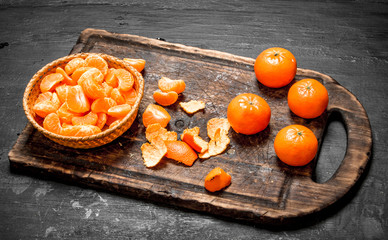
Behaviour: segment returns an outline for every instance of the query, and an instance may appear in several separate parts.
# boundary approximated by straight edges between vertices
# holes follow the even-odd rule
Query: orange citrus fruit
[[[126,116],[131,110],[132,109],[131,105],[127,104],[120,104],[122,105],[117,105],[112,107],[108,109],[108,110],[107,114],[113,117],[122,118]]]
[[[218,167],[215,168],[209,172],[205,179],[205,183],[204,185],[207,190],[211,192],[215,192],[223,189],[231,184],[231,176],[222,169]]]
[[[163,106],[168,106],[174,104],[177,100],[178,99],[178,95],[177,93],[173,91],[167,92],[163,92],[159,90],[158,90],[154,92],[153,97],[155,101],[159,104]]]
[[[65,69],[64,69],[67,74],[70,75],[78,68],[83,67],[86,65],[85,60],[82,58],[75,58],[71,60],[66,64]]]
[[[77,85],[75,86],[70,86],[68,87],[66,100],[68,109],[73,112],[78,113],[84,113],[90,110],[90,103],[81,86]]]
[[[124,97],[121,93],[119,89],[115,88],[113,88],[108,96],[114,100],[118,105],[126,103],[126,101]]]
[[[297,63],[295,58],[293,54],[289,51],[283,48],[276,47],[267,49],[260,53],[256,59],[254,66],[254,70],[256,75],[257,80],[267,87],[275,88],[279,88],[285,86],[291,82],[294,78],[296,74],[297,67]]]
[[[98,118],[96,124],[96,126],[100,128],[101,130],[104,127],[107,121],[107,115],[104,113],[97,113]]]
[[[153,104],[149,104],[144,112],[142,116],[143,123],[145,127],[146,127],[151,124],[158,123],[163,127],[166,127],[169,122],[171,118],[171,117],[167,111],[162,107],[158,105]]]
[[[265,100],[259,96],[251,93],[244,93],[235,97],[229,104],[227,110],[227,118],[231,126],[237,133],[241,133],[246,135],[250,135],[255,134],[263,130],[268,126],[271,116],[271,110],[269,106]]]
[[[89,56],[85,58],[85,65],[88,67],[92,67],[96,68],[105,76],[108,70],[108,64],[101,56],[92,54],[94,55],[89,55]]]
[[[127,91],[131,89],[133,87],[134,83],[134,78],[132,74],[126,70],[124,69],[116,69],[114,72],[114,73],[118,80],[118,88],[123,91]]]
[[[185,89],[186,84],[185,84],[184,80],[173,80],[166,77],[162,77],[158,82],[158,86],[161,91],[166,92],[174,91],[175,92],[178,94],[183,92]]]
[[[195,151],[186,143],[182,141],[165,141],[165,144],[167,148],[167,152],[165,156],[168,158],[175,160],[184,164],[188,166],[192,166],[194,162],[198,157]]]
[[[40,89],[42,93],[50,91],[54,89],[56,85],[64,80],[64,78],[62,74],[58,73],[53,73],[44,77],[40,85]]]
[[[96,113],[90,112],[89,113],[83,116],[76,116],[72,117],[72,125],[96,125],[98,119],[98,115]]]
[[[101,129],[96,126],[92,125],[79,125],[71,126],[63,127],[61,130],[61,135],[68,136],[82,137],[89,136],[100,133],[101,131]]]
[[[70,85],[76,85],[77,83],[77,81],[74,81],[65,71],[65,70],[60,67],[57,67],[56,69],[56,73],[59,73],[64,77],[63,82],[64,83]]]
[[[274,141],[274,147],[276,154],[280,160],[289,165],[294,166],[303,166],[307,164],[312,160],[313,160],[317,152],[318,146],[318,142],[316,137],[312,131],[308,128],[304,126],[300,125],[290,125],[280,130],[277,134]]]
[[[108,113],[108,110],[112,107],[116,106],[118,104],[111,98],[106,97],[102,98],[99,98],[94,101],[91,106],[91,111],[95,113],[103,112],[104,113]]]
[[[144,59],[138,59],[124,58],[123,60],[128,63],[133,67],[139,72],[140,72],[144,69],[146,62]]]
[[[61,128],[60,120],[57,114],[55,113],[49,113],[45,118],[43,122],[43,127],[47,130],[54,133],[59,134],[60,134],[61,130],[62,126]]]
[[[288,93],[288,104],[291,111],[295,114],[300,117],[309,119],[318,117],[324,112],[327,107],[329,100],[327,89],[318,81],[314,79],[304,79],[299,81],[292,85]]]

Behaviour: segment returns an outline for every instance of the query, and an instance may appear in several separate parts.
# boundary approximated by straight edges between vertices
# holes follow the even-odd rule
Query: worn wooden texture
[[[388,233],[388,210],[387,197],[388,189],[387,160],[388,127],[387,123],[388,105],[386,76],[388,75],[387,34],[386,30],[388,7],[383,1],[233,1],[123,1],[99,1],[55,0],[42,1],[6,0],[0,2],[0,117],[0,134],[0,239],[129,239],[356,239],[385,239]],[[307,218],[300,218],[292,225],[272,227],[257,224],[253,225],[174,207],[120,195],[50,180],[39,174],[30,175],[13,173],[9,168],[8,153],[27,123],[22,106],[22,95],[28,81],[36,71],[48,62],[68,54],[82,30],[89,27],[98,28],[120,33],[128,33],[154,38],[160,37],[172,42],[230,53],[241,56],[255,58],[260,51],[273,46],[282,46],[294,52],[300,68],[312,69],[330,75],[357,97],[367,111],[373,131],[373,149],[370,163],[353,189],[335,204]],[[315,171],[315,178],[323,183],[333,175],[343,158],[346,147],[346,131],[335,115],[326,132]]]
[[[249,221],[278,223],[319,211],[340,199],[357,182],[369,159],[372,143],[369,121],[365,111],[362,106],[352,94],[328,76],[311,70],[298,69],[294,82],[304,78],[314,78],[323,83],[329,91],[329,105],[324,115],[312,120],[306,120],[291,113],[287,104],[288,86],[280,89],[270,89],[258,83],[253,70],[254,59],[241,57],[221,52],[190,47],[133,35],[115,34],[95,29],[86,29],[82,33],[71,53],[86,52],[98,52],[120,57],[145,58],[148,64],[143,74],[146,84],[146,88],[138,117],[133,127],[115,142],[99,148],[88,150],[77,150],[56,145],[29,126],[21,134],[15,146],[9,154],[11,167],[21,169],[25,168],[53,175],[58,178],[74,179],[88,186],[97,186],[104,189],[180,206],[187,208]],[[163,76],[187,81],[186,90],[177,103],[167,108],[172,116],[168,129],[181,135],[184,129],[198,126],[202,131],[202,137],[206,139],[206,122],[215,117],[225,117],[228,104],[232,98],[241,93],[250,92],[264,97],[272,109],[272,116],[269,126],[263,131],[250,137],[230,131],[231,143],[225,153],[206,160],[199,160],[189,168],[166,159],[154,169],[148,169],[143,165],[140,147],[145,141],[145,129],[141,122],[141,114],[149,104],[154,103],[152,94],[157,88],[157,81]],[[344,160],[332,179],[325,183],[318,184],[311,180],[316,160],[304,167],[297,168],[287,166],[279,162],[273,149],[273,141],[278,131],[284,127],[293,124],[301,124],[311,128],[321,143],[328,116],[334,112],[338,113],[343,117],[347,133],[347,148]],[[233,179],[232,185],[220,193],[211,194],[203,188],[203,182],[207,173],[216,166],[220,167],[231,174]],[[179,101],[202,100],[206,102],[205,110],[195,114],[186,114],[179,106]]]

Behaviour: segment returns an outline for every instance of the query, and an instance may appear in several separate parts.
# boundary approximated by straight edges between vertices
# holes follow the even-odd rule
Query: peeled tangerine
[[[210,173],[206,176],[204,185],[207,190],[211,192],[215,192],[220,190],[230,185],[231,183],[231,176],[222,169],[218,167],[215,168],[209,172]]]

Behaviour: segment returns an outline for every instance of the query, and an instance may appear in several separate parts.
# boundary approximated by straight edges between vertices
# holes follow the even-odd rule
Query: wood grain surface
[[[255,77],[253,69],[254,59],[246,58],[217,51],[206,50],[127,34],[116,34],[96,29],[85,29],[81,34],[71,53],[88,52],[104,53],[117,57],[143,58],[148,62],[143,74],[146,88],[139,115],[132,128],[112,144],[84,151],[64,147],[47,140],[37,131],[29,126],[23,131],[14,147],[9,154],[11,167],[21,170],[31,170],[54,176],[53,177],[77,180],[88,186],[96,186],[108,190],[192,209],[249,221],[281,224],[289,219],[304,216],[320,210],[336,202],[357,182],[369,159],[372,143],[369,121],[364,109],[354,96],[329,76],[310,70],[298,69],[295,79],[289,86],[279,89],[272,89],[259,84]],[[151,95],[157,90],[157,82],[162,76],[186,80],[186,89],[177,103],[168,107],[172,119],[167,130],[177,132],[179,137],[184,129],[198,127],[202,130],[202,136],[205,140],[207,123],[213,117],[225,117],[228,104],[238,94],[248,92],[264,97],[272,109],[272,116],[269,126],[258,134],[247,136],[232,131],[230,145],[224,154],[205,160],[198,160],[195,165],[189,168],[165,160],[155,168],[147,169],[143,164],[140,147],[145,141],[145,129],[141,120],[141,114],[149,104],[155,103]],[[316,160],[304,167],[297,168],[288,166],[279,162],[273,149],[273,141],[278,131],[288,125],[299,124],[309,127],[321,142],[328,118],[334,111],[343,117],[347,134],[347,149],[341,166],[329,182],[317,184],[313,182],[312,177]],[[329,93],[329,105],[326,112],[316,119],[307,120],[296,116],[289,109],[287,103],[287,93],[290,85],[303,78],[313,78],[325,85]],[[211,194],[203,188],[204,177],[215,167],[220,167],[232,175],[233,184],[222,192]],[[202,100],[207,106],[204,111],[194,114],[186,114],[179,106],[179,101]]]
[[[387,38],[387,4],[376,1],[321,2],[311,1],[299,1],[295,2],[275,1],[254,2],[248,1],[173,1],[168,3],[152,1],[119,1],[115,3],[108,1],[85,2],[71,1],[9,1],[0,2],[0,70],[1,76],[0,97],[2,126],[0,173],[1,186],[0,203],[0,239],[73,239],[77,238],[98,239],[123,239],[127,238],[144,239],[307,239],[317,238],[326,239],[384,239],[388,234],[387,211],[387,175],[388,165],[386,161],[388,137],[386,120],[388,87],[385,80],[388,73]],[[128,33],[154,38],[163,38],[170,42],[207,49],[211,49],[254,59],[260,51],[273,46],[282,46],[292,51],[296,57],[300,68],[311,69],[331,76],[358,98],[368,114],[373,132],[373,148],[370,162],[360,179],[345,197],[325,210],[287,226],[273,227],[231,220],[125,196],[53,181],[40,174],[28,175],[11,172],[7,155],[27,123],[22,107],[22,95],[27,82],[36,71],[48,62],[68,54],[81,32],[86,28],[97,28],[119,33]],[[337,169],[345,154],[347,133],[339,116],[334,114],[326,132],[313,178],[320,182],[326,182]]]

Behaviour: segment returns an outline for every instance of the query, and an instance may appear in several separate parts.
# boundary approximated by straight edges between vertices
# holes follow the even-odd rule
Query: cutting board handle
[[[370,157],[372,148],[372,135],[370,123],[366,111],[356,97],[350,92],[329,76],[324,74],[308,70],[302,70],[304,72],[322,79],[325,86],[328,90],[329,94],[329,104],[327,110],[329,116],[335,113],[340,114],[343,120],[347,136],[347,145],[345,155],[340,165],[337,170],[329,180],[323,183],[316,183],[310,178],[306,178],[301,182],[307,191],[320,191],[319,197],[320,201],[324,201],[328,205],[334,202],[346,194],[359,178],[366,166]],[[326,207],[321,205],[320,208]]]

